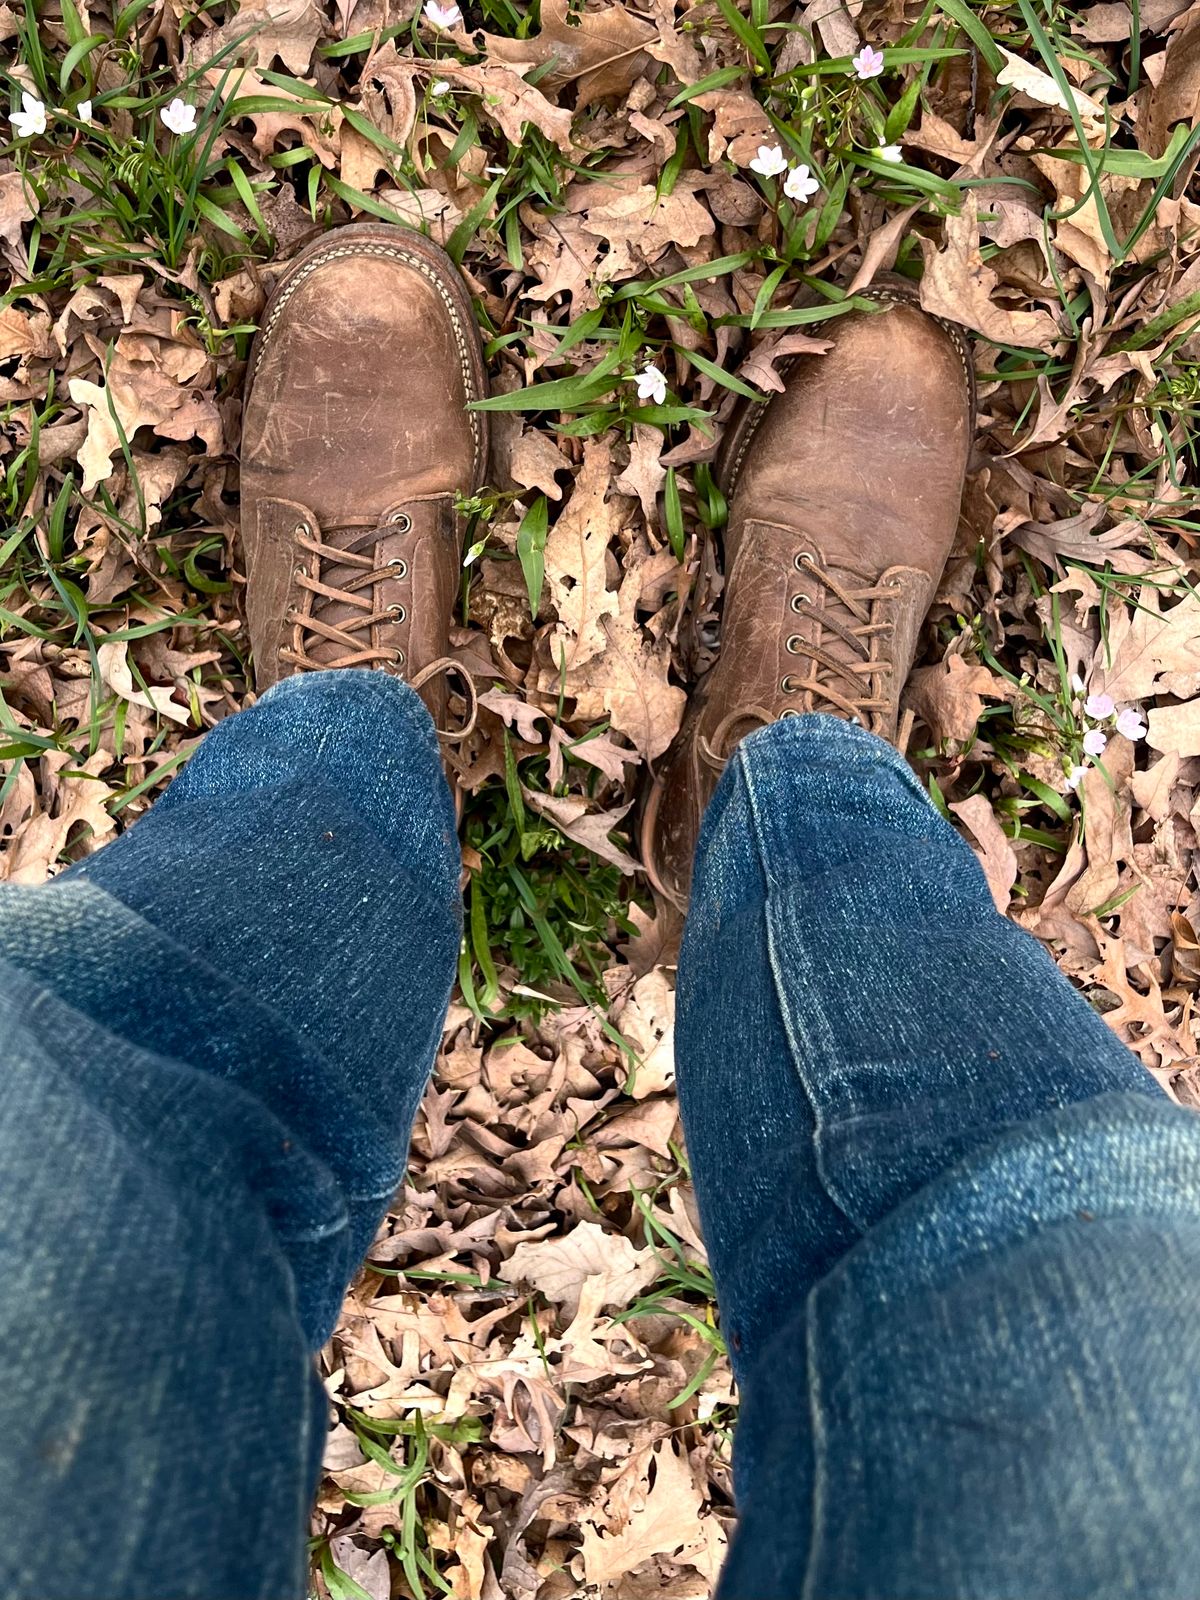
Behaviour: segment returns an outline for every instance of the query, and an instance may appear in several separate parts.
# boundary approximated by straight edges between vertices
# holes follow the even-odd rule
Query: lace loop
[[[461,663],[450,657],[440,657],[429,663],[410,679],[411,686],[418,691],[435,676],[457,675],[465,686],[467,700],[470,708],[466,722],[457,730],[438,730],[438,737],[446,744],[459,744],[471,735],[476,725],[478,713],[478,697],[472,675]]]
[[[719,772],[723,769],[728,759],[728,753],[725,749],[726,738],[739,723],[753,721],[759,726],[767,726],[777,720],[777,715],[762,706],[751,705],[746,707],[735,708],[721,719],[713,733],[711,740],[701,735],[698,742],[701,756],[710,767]]]

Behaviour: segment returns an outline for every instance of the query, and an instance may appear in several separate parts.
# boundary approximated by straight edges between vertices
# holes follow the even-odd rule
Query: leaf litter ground
[[[719,643],[721,498],[709,471],[714,442],[737,399],[778,391],[789,355],[823,351],[822,325],[885,271],[910,278],[927,307],[972,331],[979,388],[978,435],[959,536],[908,692],[914,766],[979,855],[999,907],[1033,932],[1170,1094],[1196,1104],[1197,780],[1200,775],[1200,611],[1194,420],[1200,399],[1200,211],[1191,189],[1200,140],[1200,5],[886,0],[645,0],[644,5],[496,0],[416,11],[410,0],[252,0],[246,5],[50,0],[34,9],[0,4],[0,45],[15,122],[0,158],[0,439],[5,529],[0,547],[0,876],[37,883],[137,818],[211,727],[249,699],[236,496],[240,380],[255,323],[282,259],[327,227],[370,216],[424,228],[463,265],[488,347],[496,440],[491,487],[462,507],[470,533],[453,648],[482,691],[479,729],[454,758],[464,790],[467,936],[438,1070],[416,1125],[410,1174],[323,1358],[332,1429],[313,1530],[313,1588],[330,1596],[701,1597],[717,1573],[731,1521],[730,1440],[736,1413],[673,1097],[673,964],[679,928],[638,872],[628,810]]]

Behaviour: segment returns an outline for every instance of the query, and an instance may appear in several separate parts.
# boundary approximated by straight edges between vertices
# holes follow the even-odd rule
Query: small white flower
[[[784,185],[784,193],[791,200],[798,203],[804,203],[819,191],[820,183],[811,176],[808,166],[804,164],[797,164],[789,169]]]
[[[1082,694],[1085,687],[1083,679],[1078,672],[1072,675],[1071,682],[1071,686],[1075,694]]]
[[[423,10],[423,15],[428,22],[439,29],[446,30],[461,27],[463,22],[463,15],[457,2],[446,5],[439,4],[437,0],[426,0]]]
[[[758,147],[757,155],[749,164],[751,170],[765,177],[776,176],[788,169],[788,161],[779,145],[768,146],[764,145]]]
[[[506,173],[507,169],[502,166],[491,165],[484,168],[485,175],[496,176],[502,176]]]
[[[1126,708],[1119,713],[1116,722],[1117,731],[1126,738],[1132,741],[1137,741],[1144,737],[1147,731],[1147,724],[1139,710],[1135,708]]]
[[[1085,775],[1087,770],[1085,765],[1072,765],[1065,778],[1065,785],[1070,790],[1075,790]]]
[[[876,50],[870,44],[865,44],[851,62],[856,76],[863,81],[880,75],[884,69],[884,56],[882,50]]]
[[[451,85],[447,80],[440,79],[433,82],[430,87],[430,94],[434,97],[440,97],[445,95],[450,91]]]
[[[93,108],[91,99],[86,99],[79,102],[75,110],[75,116],[81,123],[90,124],[93,120]]]
[[[34,95],[27,91],[22,91],[22,110],[12,112],[9,119],[17,137],[28,138],[44,134],[47,126],[47,114],[45,105]]]
[[[165,107],[160,109],[160,119],[169,131],[179,136],[195,131],[197,124],[197,115],[195,107],[185,102],[182,98],[176,97]]]
[[[649,400],[658,405],[664,404],[667,396],[667,385],[665,375],[654,364],[649,364],[632,380],[636,383],[638,398],[642,400]]]
[[[1087,731],[1083,738],[1083,748],[1086,754],[1095,757],[1102,756],[1108,741],[1107,735],[1099,729],[1095,728]]]
[[[1115,701],[1106,693],[1090,694],[1085,702],[1084,709],[1086,715],[1097,720],[1105,720],[1112,716],[1115,709]]]
[[[892,164],[903,164],[903,152],[899,143],[880,145],[875,152],[879,159]]]

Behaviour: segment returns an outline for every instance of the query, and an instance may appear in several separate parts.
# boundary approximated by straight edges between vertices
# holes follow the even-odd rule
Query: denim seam
[[[814,1123],[813,1153],[816,1170],[824,1191],[830,1201],[860,1235],[864,1232],[860,1219],[847,1210],[825,1168],[822,1136],[827,1130],[821,1104],[815,1095],[804,1068],[803,1045],[831,1059],[834,1054],[824,1013],[812,1019],[804,1017],[804,1025],[814,1020],[826,1034],[825,1038],[797,1037],[795,1011],[785,1003],[788,992],[769,911],[779,882],[772,875],[770,861],[764,846],[764,829],[761,815],[762,805],[754,783],[752,768],[742,749],[736,756],[748,796],[754,833],[754,844],[765,883],[764,912],[771,979],[792,1065],[813,1113]]]
[[[812,1110],[814,1121],[813,1157],[816,1170],[826,1195],[859,1234],[863,1231],[834,1194],[823,1165],[820,1138],[822,1114],[802,1066],[802,1052],[793,1026],[794,1020],[784,1002],[786,990],[768,909],[776,891],[765,849],[760,803],[744,748],[736,754],[749,801],[754,847],[762,871],[765,890],[763,914],[766,924],[767,946],[771,979],[793,1067]],[[809,1547],[801,1600],[812,1600],[818,1557],[823,1510],[828,1494],[824,1417],[819,1390],[819,1369],[816,1361],[813,1307],[814,1288],[805,1299],[805,1346],[812,1457],[812,1478]]]
[[[828,1497],[825,1416],[821,1403],[819,1365],[816,1334],[817,1320],[814,1314],[815,1285],[806,1298],[805,1311],[805,1337],[806,1375],[812,1445],[812,1483],[808,1550],[800,1600],[813,1600],[816,1577],[820,1564],[824,1506]]]

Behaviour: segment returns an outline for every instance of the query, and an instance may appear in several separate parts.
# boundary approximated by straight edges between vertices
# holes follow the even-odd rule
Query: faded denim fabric
[[[1184,1600],[1200,1592],[1200,1120],[1172,1104],[1030,937],[996,913],[975,857],[932,807],[905,761],[871,734],[831,718],[806,715],[751,735],[734,756],[706,816],[680,968],[677,1039],[679,1088],[701,1213],[743,1401],[734,1454],[741,1523],[718,1591],[723,1600],[948,1600],[1072,1600],[1106,1595]]]
[[[44,887],[0,889],[0,1038],[6,1083],[0,1103],[0,1341],[9,1371],[0,1393],[0,1594],[7,1600],[288,1600],[306,1594],[305,1538],[329,1409],[309,1358],[332,1331],[344,1291],[403,1173],[411,1124],[435,1055],[455,971],[461,924],[454,811],[430,718],[408,686],[374,672],[293,677],[214,730],[161,800],[123,836]]]
[[[1197,1333],[1200,1328],[1200,1123],[1171,1104],[1033,942],[995,913],[973,856],[931,808],[902,760],[865,732],[809,716],[752,735],[732,761],[707,817],[679,977],[679,1081],[691,1159],[744,1405],[735,1450],[742,1521],[720,1588],[727,1600],[981,1597],[985,1600],[1200,1596]],[[304,1594],[304,1540],[327,1411],[310,1364],[399,1176],[452,984],[461,921],[454,815],[430,722],[413,691],[383,674],[342,672],[290,678],[211,734],[162,800],[125,835],[42,889],[0,889],[0,1335],[8,1361],[0,1398],[0,1592],[9,1600],[292,1600]]]

